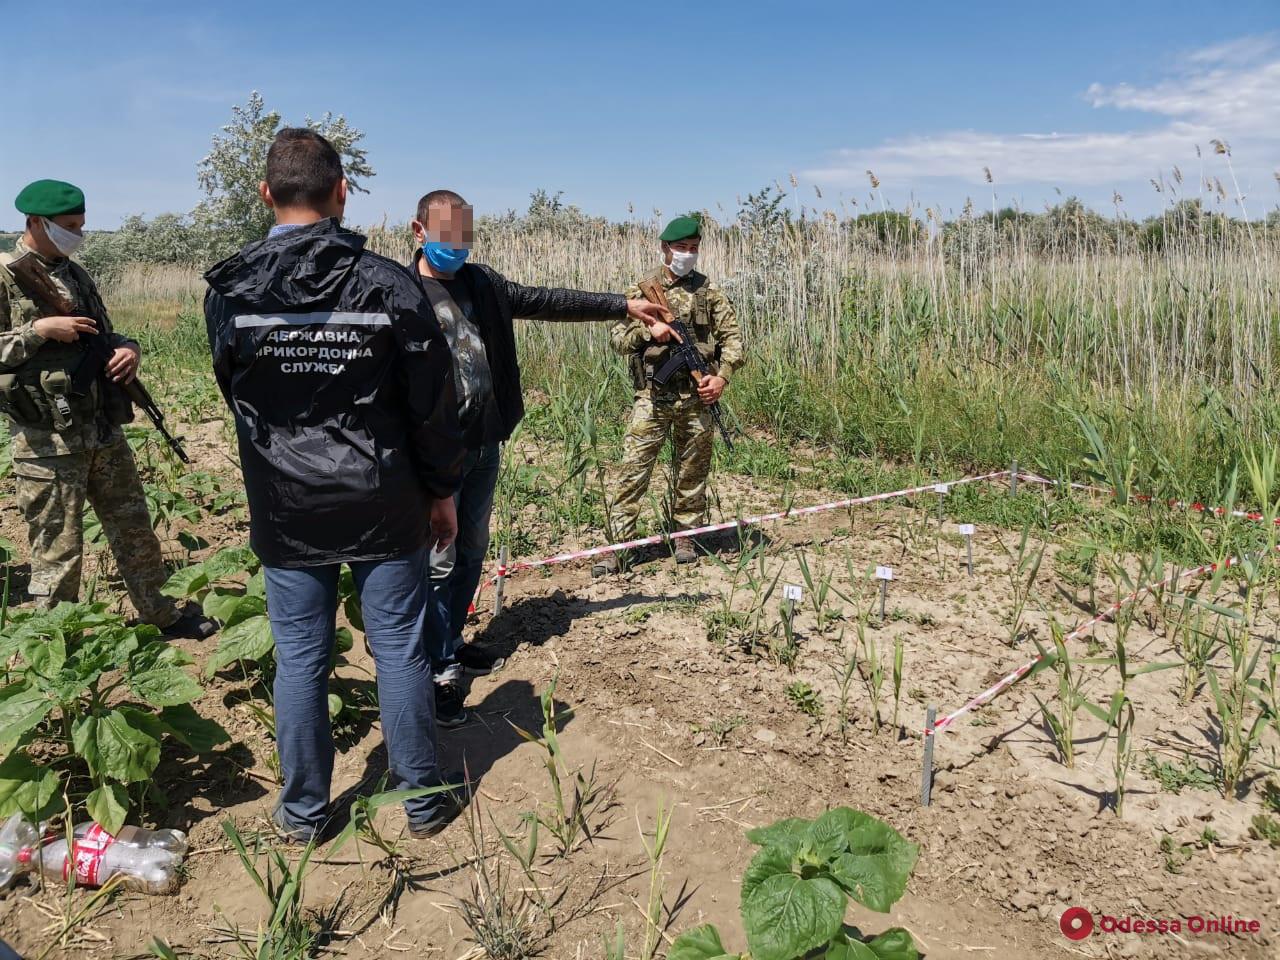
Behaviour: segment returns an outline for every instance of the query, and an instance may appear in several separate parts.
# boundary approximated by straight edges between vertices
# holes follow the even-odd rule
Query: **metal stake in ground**
[[[509,549],[507,545],[503,545],[500,549],[499,558],[499,568],[496,583],[495,591],[494,616],[496,617],[502,613],[504,600],[504,587],[509,555]]]
[[[965,537],[966,541],[967,559],[967,573],[971,578],[973,575],[973,563],[972,540],[975,530],[974,524],[960,524],[958,527],[960,534]]]
[[[934,486],[934,491],[938,496],[938,520],[940,527],[944,520],[944,502],[946,494],[949,492],[949,486],[946,484],[938,484]]]
[[[881,566],[877,566],[875,570],[875,576],[880,582],[880,623],[883,625],[886,619],[886,607],[888,583],[893,579],[893,571],[891,567]]]
[[[934,727],[936,716],[936,707],[931,705],[927,707],[921,790],[921,802],[923,806],[930,806],[933,774],[933,756],[935,732]]]
[[[1013,496],[1017,494],[1018,472],[1018,463],[1016,459],[1012,459],[1009,480],[1009,495]]]

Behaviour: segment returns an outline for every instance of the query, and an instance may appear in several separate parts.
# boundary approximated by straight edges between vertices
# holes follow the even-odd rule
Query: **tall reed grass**
[[[1094,422],[1107,441],[1138,447],[1140,486],[1210,497],[1247,444],[1280,433],[1276,388],[1278,308],[1273,277],[1280,276],[1280,241],[1267,228],[1205,229],[1210,219],[1161,234],[1160,244],[1144,243],[1132,224],[1100,233],[1094,221],[1056,223],[1047,242],[1044,219],[996,221],[977,217],[900,238],[829,215],[707,227],[700,268],[727,291],[739,310],[750,361],[727,392],[725,404],[744,428],[827,449],[839,456],[870,454],[958,468],[1020,462],[1054,472],[1077,469],[1084,448],[1077,417]],[[657,223],[636,221],[616,225],[580,217],[572,220],[513,218],[481,222],[475,257],[520,282],[620,291],[658,264]],[[526,387],[537,393],[565,392],[584,404],[605,375],[619,385],[607,415],[616,421],[629,400],[629,389],[602,325],[527,322],[518,327]],[[107,292],[122,318],[154,324],[154,303],[194,310],[200,286],[194,270],[129,268]],[[413,243],[403,226],[371,229],[370,248],[405,261]]]

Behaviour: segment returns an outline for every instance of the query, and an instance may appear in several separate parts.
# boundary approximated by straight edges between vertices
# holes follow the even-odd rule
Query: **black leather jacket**
[[[459,271],[457,276],[466,282],[475,308],[475,321],[485,345],[503,430],[495,440],[506,440],[523,417],[524,409],[513,322],[513,317],[566,322],[616,320],[626,316],[626,298],[619,294],[589,292],[571,289],[526,286],[510,280],[486,265],[467,263]],[[415,256],[411,269],[417,275],[419,251]]]
[[[209,270],[205,312],[215,376],[235,419],[251,519],[251,545],[265,565],[299,567],[402,556],[426,544],[429,500],[451,495],[460,484],[463,456],[449,348],[428,301],[403,265],[364,250],[365,238],[329,219],[254,243]]]

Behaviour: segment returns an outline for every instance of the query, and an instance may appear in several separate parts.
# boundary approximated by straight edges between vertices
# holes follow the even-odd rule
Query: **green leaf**
[[[740,901],[743,905],[760,885],[772,876],[791,873],[791,857],[779,847],[769,846],[758,851],[744,872],[740,888]]]
[[[54,709],[54,702],[41,691],[31,687],[25,682],[18,682],[0,689],[0,753],[8,753],[25,733],[37,726]]]
[[[22,646],[22,655],[32,670],[44,677],[51,678],[61,670],[66,661],[67,656],[66,641],[61,633],[48,636],[37,635],[28,637]]]
[[[667,960],[739,960],[735,955],[728,955],[723,946],[718,932],[713,925],[708,924],[687,931],[676,939],[667,954]]]
[[[211,617],[223,622],[227,622],[244,596],[240,591],[221,588],[213,588],[206,593],[202,602],[202,611],[205,616]]]
[[[761,846],[777,846],[794,853],[806,836],[813,821],[797,818],[787,818],[769,825],[749,830],[746,835],[751,842]]]
[[[139,782],[148,778],[157,766],[160,758],[160,745],[158,740],[129,722],[127,715],[118,710],[113,710],[96,718],[96,745],[99,773],[125,783]]]
[[[866,942],[866,945],[878,960],[918,960],[919,954],[911,934],[903,928],[893,928]]]
[[[32,820],[40,820],[48,815],[51,802],[60,791],[60,781],[57,771],[51,767],[40,767],[23,753],[13,753],[0,764],[0,817],[7,817],[16,812],[21,812]]]
[[[103,829],[114,836],[120,832],[128,812],[129,802],[126,790],[118,784],[103,784],[89,794],[85,802],[87,812]]]
[[[805,880],[790,874],[772,876],[759,885],[743,903],[742,912],[749,948],[753,960],[793,960],[830,941],[841,927],[847,901],[844,893],[834,882],[822,877]]]
[[[342,599],[343,610],[353,628],[361,632],[365,630],[358,590],[356,588],[352,572],[348,567],[344,567],[341,572],[339,583],[339,595]]]
[[[235,576],[241,573],[254,573],[259,569],[260,563],[257,557],[249,547],[227,547],[218,550],[201,564],[211,582]]]
[[[901,898],[918,856],[918,847],[908,842],[894,829],[882,821],[858,811],[848,811],[854,816],[845,818],[848,825],[846,836],[849,852],[836,858],[830,865],[831,876],[858,902],[877,912],[888,912],[894,902]]]
[[[196,564],[175,571],[160,589],[165,595],[181,599],[185,599],[196,595],[210,585],[210,578],[206,572],[203,564]]]
[[[164,708],[159,715],[165,731],[197,753],[207,753],[217,746],[230,741],[230,737],[222,726],[215,721],[201,716],[189,703]]]
[[[86,762],[92,775],[98,775],[100,762],[97,739],[98,716],[91,714],[87,714],[75,722],[72,728],[72,742],[75,753]]]
[[[813,853],[825,859],[833,858],[849,850],[850,837],[867,823],[875,819],[865,814],[847,807],[842,807],[827,811],[812,823],[807,832],[806,838]]]
[[[339,627],[335,632],[335,652],[339,655],[343,655],[350,652],[354,647],[354,637],[350,629],[343,627]]]
[[[205,676],[212,676],[220,669],[236,661],[258,661],[272,652],[274,644],[269,619],[263,615],[248,618],[223,629],[218,646],[207,663]]]
[[[146,702],[158,707],[167,707],[189,702],[200,696],[201,688],[198,682],[178,666],[161,665],[142,673],[130,676],[128,680],[129,687]]]
[[[858,940],[851,939],[842,932],[832,942],[824,956],[824,960],[876,960],[876,955],[866,943]]]

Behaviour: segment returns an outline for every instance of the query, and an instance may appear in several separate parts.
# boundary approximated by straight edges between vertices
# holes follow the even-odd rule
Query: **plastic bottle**
[[[42,840],[36,827],[15,813],[0,830],[0,887],[7,885],[17,873],[36,870],[48,879],[63,883],[73,870],[78,885],[100,887],[117,875],[124,875],[124,888],[154,894],[171,894],[177,891],[180,881],[178,869],[188,848],[186,836],[181,831],[166,829],[154,831],[127,825],[114,837],[95,823],[87,822],[75,826],[70,864],[65,833],[50,833]]]

